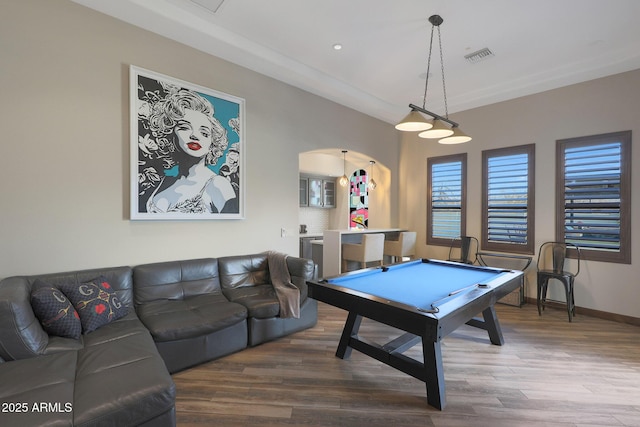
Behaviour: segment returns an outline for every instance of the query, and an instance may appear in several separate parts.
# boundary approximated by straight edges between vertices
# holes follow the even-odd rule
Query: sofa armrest
[[[30,301],[30,286],[26,277],[15,276],[4,279],[0,283],[0,331],[0,357],[8,361],[29,358],[42,354],[48,345],[48,336],[35,316]]]
[[[317,271],[316,266],[312,260],[297,257],[289,256],[287,259],[287,265],[289,273],[292,278],[296,277],[301,279],[305,281],[310,280],[317,278]]]
[[[314,262],[311,260],[303,258],[288,256],[287,259],[287,266],[291,278],[291,282],[300,289],[301,302],[306,300],[308,293],[307,281],[317,279],[317,268]]]

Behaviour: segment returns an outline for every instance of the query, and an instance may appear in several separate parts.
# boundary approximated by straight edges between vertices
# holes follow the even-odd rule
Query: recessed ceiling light
[[[343,44],[337,43],[332,46],[334,50],[341,50],[343,46],[341,45]]]

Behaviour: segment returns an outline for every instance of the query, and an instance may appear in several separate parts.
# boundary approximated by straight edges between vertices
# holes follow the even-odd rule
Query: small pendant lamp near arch
[[[343,187],[347,186],[349,183],[349,179],[346,174],[346,156],[347,150],[342,150],[343,156],[343,174],[340,178],[339,180],[339,184]]]
[[[375,163],[375,161],[371,160],[369,161],[370,165],[370,168],[367,186],[369,190],[375,190],[377,186],[376,182],[373,178],[373,170]]]

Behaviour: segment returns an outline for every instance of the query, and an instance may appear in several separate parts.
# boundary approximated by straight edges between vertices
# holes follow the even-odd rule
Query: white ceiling
[[[399,121],[408,111],[409,102],[422,106],[431,23],[426,19],[434,13],[445,19],[441,27],[448,109],[452,113],[592,79],[640,68],[640,0],[321,0],[72,0],[78,3],[313,93],[391,123]],[[426,108],[441,115],[445,113],[439,57],[436,53],[432,59]],[[474,64],[465,60],[463,56],[483,48],[489,48],[495,56]],[[341,42],[343,49],[336,52],[331,46]]]

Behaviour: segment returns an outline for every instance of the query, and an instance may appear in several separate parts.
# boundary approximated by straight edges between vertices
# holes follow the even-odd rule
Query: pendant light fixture
[[[443,138],[438,141],[441,144],[457,144],[467,142],[471,140],[471,137],[467,135],[463,132],[457,126],[452,128],[453,134],[449,136]]]
[[[371,190],[375,190],[377,186],[377,184],[373,178],[373,170],[375,163],[375,161],[371,160],[369,161],[370,165],[370,169],[369,176],[370,174],[370,179],[368,179],[368,188]]]
[[[448,110],[445,80],[440,26],[443,22],[442,16],[436,15],[432,15],[428,20],[432,24],[427,65],[426,77],[422,107],[417,106],[413,104],[409,104],[411,111],[402,121],[395,126],[397,130],[406,131],[416,131],[421,132],[417,135],[422,138],[435,139],[439,138],[439,143],[446,144],[454,144],[463,143],[471,140],[471,137],[467,135],[459,129],[458,124],[448,118]],[[445,117],[441,116],[430,111],[426,110],[426,102],[428,85],[430,70],[431,57],[433,50],[433,44],[434,32],[437,27],[438,33],[438,39],[440,58],[443,90],[445,111]],[[431,116],[433,120],[428,120],[423,114]]]
[[[349,181],[349,179],[346,174],[346,156],[347,150],[342,150],[343,156],[343,175],[339,180],[339,184],[344,187],[348,185]]]

